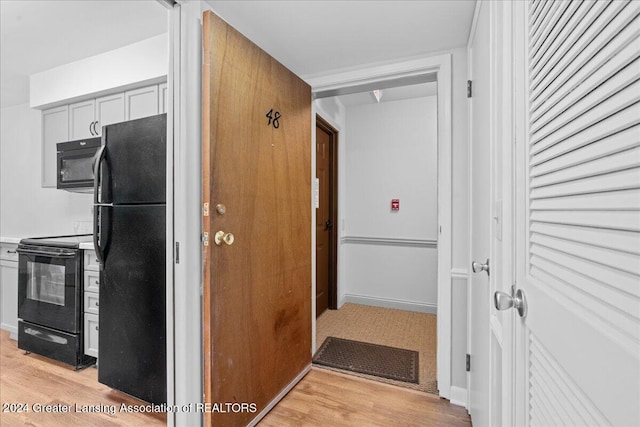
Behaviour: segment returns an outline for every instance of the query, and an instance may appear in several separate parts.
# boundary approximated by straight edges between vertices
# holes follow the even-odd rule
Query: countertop
[[[0,237],[0,243],[18,244],[22,238],[16,237]]]
[[[0,237],[0,243],[18,244],[22,238],[14,237]],[[94,246],[92,242],[89,242],[85,243],[81,243],[79,246],[80,249],[87,250],[94,250]]]
[[[86,250],[94,250],[94,244],[91,242],[87,242],[83,243],[80,243],[79,248],[79,249]]]

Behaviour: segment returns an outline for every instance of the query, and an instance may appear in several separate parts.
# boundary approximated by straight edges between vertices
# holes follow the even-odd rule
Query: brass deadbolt
[[[223,243],[227,245],[232,245],[234,241],[234,235],[231,233],[226,233],[223,231],[219,231],[215,234],[214,239],[214,241],[216,245],[221,246]]]

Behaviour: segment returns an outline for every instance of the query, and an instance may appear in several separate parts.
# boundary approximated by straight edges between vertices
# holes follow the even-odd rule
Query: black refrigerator
[[[98,382],[150,403],[159,404],[166,402],[166,253],[166,114],[154,116],[110,125],[103,128],[103,145],[97,155],[94,170],[94,244],[100,264]]]

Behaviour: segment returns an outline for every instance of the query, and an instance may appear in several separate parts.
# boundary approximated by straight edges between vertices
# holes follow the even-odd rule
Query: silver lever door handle
[[[494,295],[494,304],[496,309],[500,311],[506,310],[510,308],[515,308],[518,312],[519,316],[523,318],[527,316],[527,304],[525,295],[524,290],[518,289],[513,296],[501,291],[496,291]]]
[[[479,263],[475,261],[472,262],[472,270],[474,273],[478,273],[484,271],[486,271],[487,275],[490,275],[489,259],[488,258],[484,264]]]

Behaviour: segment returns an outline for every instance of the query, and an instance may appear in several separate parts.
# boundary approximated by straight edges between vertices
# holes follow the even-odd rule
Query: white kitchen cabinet
[[[57,159],[57,154],[56,143],[70,141],[69,128],[69,105],[62,106],[42,111],[42,148],[41,183],[42,187],[56,187],[56,177],[57,169],[56,165]]]
[[[17,312],[18,298],[18,256],[16,252],[17,244],[0,243],[0,329],[9,330],[11,339],[17,339],[18,316]]]
[[[160,107],[159,114],[163,114],[168,112],[167,104],[168,99],[167,94],[168,87],[167,83],[163,83],[158,86],[159,90],[160,102]]]
[[[101,136],[102,132],[102,127],[114,123],[125,121],[125,116],[124,93],[115,94],[69,105],[69,122],[70,140],[74,140]]]
[[[84,348],[84,353],[89,356],[98,357],[99,296],[99,262],[94,250],[84,250],[84,254],[83,258],[84,264],[83,300]]]
[[[96,114],[95,119],[97,123],[94,125],[94,129],[97,133],[98,137],[102,135],[102,127],[111,124],[125,121],[125,100],[124,93],[117,93],[119,94],[110,95],[96,99]]]
[[[97,258],[96,252],[93,250],[84,250],[84,271],[91,271],[95,272],[99,271],[99,261]]]
[[[153,85],[83,101],[42,111],[42,172],[41,183],[42,187],[56,187],[56,143],[101,136],[103,126],[111,124],[155,115],[166,112],[167,87],[165,83],[160,85]]]
[[[89,313],[99,315],[99,293],[93,292],[84,291],[84,312],[85,314]]]
[[[69,140],[75,140],[96,137],[93,127],[95,120],[95,100],[89,100],[69,105]]]
[[[158,86],[155,85],[125,92],[125,114],[126,120],[133,120],[159,114],[159,105]]]
[[[92,292],[97,293],[99,292],[99,271],[90,271],[85,268],[84,275],[84,291]]]
[[[97,314],[84,313],[84,354],[98,358],[99,323],[99,318]]]

